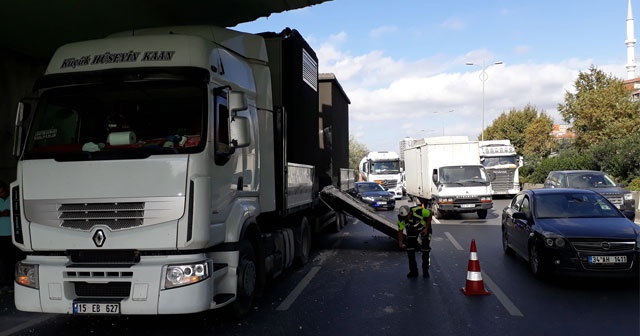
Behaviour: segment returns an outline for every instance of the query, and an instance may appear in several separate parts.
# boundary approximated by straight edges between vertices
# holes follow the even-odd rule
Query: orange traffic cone
[[[491,293],[485,290],[482,278],[479,261],[478,262],[475,240],[472,240],[471,244],[470,253],[470,258],[468,264],[468,269],[466,282],[466,286],[461,289],[462,293],[466,295],[488,295]]]

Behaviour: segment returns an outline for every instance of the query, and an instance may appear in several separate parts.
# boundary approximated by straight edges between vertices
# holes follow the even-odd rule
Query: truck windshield
[[[27,139],[24,158],[29,159],[53,158],[57,160],[110,159],[145,157],[156,154],[194,153],[202,150],[205,142],[206,108],[206,86],[183,82],[154,83],[147,81],[135,83],[118,83],[118,85],[91,85],[52,89],[43,93],[33,117]]]
[[[488,167],[500,166],[507,165],[516,165],[518,164],[516,156],[498,156],[496,157],[484,157],[482,158],[482,162],[483,166]]]
[[[456,183],[479,182],[483,183],[487,182],[486,173],[482,167],[478,166],[451,166],[447,167],[440,167],[441,181],[444,183]]]
[[[400,173],[400,162],[398,161],[377,161],[371,163],[371,171],[372,173],[381,174],[395,174]]]

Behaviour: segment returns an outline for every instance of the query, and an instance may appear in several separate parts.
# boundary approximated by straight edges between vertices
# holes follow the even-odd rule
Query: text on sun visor
[[[176,51],[147,51],[143,52],[137,51],[130,51],[123,53],[112,53],[108,52],[96,55],[90,55],[74,58],[76,57],[64,59],[60,68],[75,68],[81,66],[104,64],[123,63],[131,63],[141,61],[139,62],[162,61],[171,61]]]

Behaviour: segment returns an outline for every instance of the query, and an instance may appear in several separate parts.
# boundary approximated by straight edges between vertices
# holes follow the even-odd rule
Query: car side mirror
[[[528,218],[527,214],[524,212],[516,212],[512,214],[513,218],[518,219],[527,220]]]

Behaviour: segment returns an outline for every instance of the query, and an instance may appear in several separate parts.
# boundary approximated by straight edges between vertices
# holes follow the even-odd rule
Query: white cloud
[[[444,28],[452,30],[462,30],[464,29],[466,25],[464,21],[458,18],[454,17],[450,17],[446,19],[446,20],[442,22],[441,26]]]
[[[383,51],[373,51],[360,55],[353,55],[342,49],[348,39],[346,34],[342,33],[331,38],[318,49],[321,72],[334,72],[350,100],[350,133],[371,150],[398,150],[398,142],[407,136],[417,137],[447,135],[466,135],[475,140],[482,128],[483,83],[480,79],[482,60],[492,60],[494,55],[489,50],[474,50],[457,57],[430,56],[412,62],[387,56]],[[563,102],[565,91],[573,91],[573,84],[580,71],[586,71],[593,62],[588,59],[569,59],[558,63],[490,64],[485,68],[487,76],[484,82],[484,126],[489,126],[500,114],[531,105],[544,112],[558,123],[562,121],[557,110],[557,105]],[[603,71],[617,68],[617,77],[625,74],[622,65],[602,66]],[[478,62],[481,66],[463,67],[465,61]],[[521,46],[522,50],[526,52],[527,46]]]
[[[384,34],[396,32],[399,28],[396,26],[391,25],[387,25],[385,26],[381,26],[376,28],[371,31],[369,35],[373,38],[378,38],[382,35]]]

